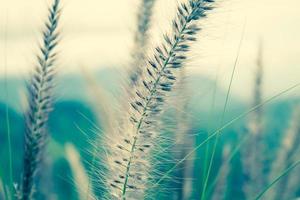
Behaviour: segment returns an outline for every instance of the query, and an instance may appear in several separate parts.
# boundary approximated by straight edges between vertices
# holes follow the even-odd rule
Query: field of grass
[[[25,79],[18,76],[0,76],[0,200],[66,200],[92,200],[97,199],[118,200],[157,200],[242,200],[246,199],[287,200],[300,198],[300,96],[285,96],[298,88],[298,83],[265,98],[266,68],[262,39],[257,45],[257,54],[254,60],[254,73],[250,75],[253,81],[250,87],[241,85],[250,97],[247,102],[231,92],[236,76],[240,50],[243,43],[244,31],[241,37],[237,54],[226,85],[218,80],[198,73],[188,73],[187,68],[193,57],[194,45],[201,43],[201,33],[206,27],[203,23],[209,23],[216,9],[223,4],[217,0],[188,0],[178,3],[175,17],[170,23],[173,29],[161,35],[161,43],[157,46],[152,45],[151,38],[155,6],[158,0],[139,0],[136,16],[136,27],[132,37],[134,43],[130,53],[129,62],[121,66],[89,70],[83,67],[81,73],[59,74],[64,52],[58,48],[63,40],[63,25],[59,20],[64,14],[62,0],[52,0],[48,10],[48,16],[45,20],[43,30],[40,35],[39,51],[33,57],[36,61],[29,76]]]

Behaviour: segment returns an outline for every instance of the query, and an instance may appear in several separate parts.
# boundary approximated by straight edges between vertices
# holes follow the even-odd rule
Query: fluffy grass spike
[[[34,194],[36,173],[41,162],[42,156],[46,141],[47,135],[47,128],[46,128],[49,112],[51,111],[53,99],[52,94],[53,87],[54,85],[53,80],[55,72],[55,68],[54,66],[56,59],[55,47],[57,46],[59,34],[57,30],[60,13],[59,4],[61,0],[54,0],[53,4],[49,10],[48,20],[45,24],[45,29],[43,32],[43,42],[40,48],[40,55],[37,56],[38,63],[34,71],[28,85],[28,101],[29,107],[25,117],[26,117],[25,147],[24,160],[24,168],[22,180],[22,199],[25,200],[32,199]]]
[[[131,85],[135,85],[142,72],[141,66],[144,59],[145,51],[146,46],[147,48],[148,38],[148,34],[151,23],[151,17],[153,12],[153,8],[156,0],[142,0],[141,7],[140,5],[137,17],[138,24],[137,29],[135,33],[134,40],[134,49],[132,53],[132,56],[133,60],[130,67],[131,70],[130,75],[130,79]]]
[[[76,188],[78,195],[78,199],[83,200],[95,200],[96,198],[94,194],[93,195],[92,187],[90,187],[89,178],[87,173],[81,160],[80,154],[76,148],[75,147],[75,146],[68,142],[65,146],[66,157],[70,165],[74,179],[74,184]]]
[[[107,166],[109,171],[105,176],[105,181],[110,193],[109,199],[143,199],[147,189],[151,188],[150,174],[151,170],[151,151],[159,141],[159,137],[157,129],[159,125],[157,118],[162,111],[165,104],[166,96],[173,88],[179,71],[187,57],[187,53],[190,49],[190,44],[196,41],[196,35],[200,30],[196,22],[205,17],[207,12],[212,9],[213,0],[191,0],[184,4],[178,6],[177,14],[173,22],[173,28],[172,35],[164,34],[164,41],[160,46],[155,48],[153,58],[148,60],[141,77],[135,89],[135,94],[130,104],[130,109],[124,123],[120,123],[121,125],[116,132],[116,137],[108,136],[113,141],[109,141],[108,156]]]
[[[259,108],[250,116],[247,127],[247,134],[250,134],[249,140],[244,144],[244,148],[242,148],[242,158],[243,168],[245,177],[245,182],[243,187],[247,199],[250,198],[259,191],[260,188],[263,188],[267,181],[263,178],[264,170],[264,166],[266,151],[266,147],[264,143],[265,140],[264,125],[263,121],[264,113],[262,108]],[[263,90],[263,71],[264,67],[263,63],[262,46],[260,42],[257,60],[257,70],[255,78],[253,100],[253,105],[258,105],[262,102]]]
[[[188,152],[194,147],[194,137],[188,132],[191,127],[190,122],[191,118],[188,110],[190,93],[189,92],[189,88],[187,84],[186,75],[186,69],[182,68],[179,73],[177,80],[177,86],[178,86],[174,100],[175,101],[175,105],[177,112],[175,116],[176,120],[176,129],[173,131],[175,135],[176,141],[174,148],[174,157],[176,160],[180,160],[185,157]],[[176,199],[190,199],[192,192],[193,177],[193,173],[192,169],[194,168],[193,163],[194,165],[194,158],[192,157],[189,159],[184,161],[176,170],[176,178],[178,179],[178,183],[175,187],[177,192]]]
[[[269,182],[272,182],[277,175],[286,168],[298,159],[298,154],[300,151],[300,144],[299,146],[300,138],[300,127],[299,123],[300,115],[300,105],[296,105],[298,106],[293,107],[293,114],[290,120],[288,129],[285,132],[282,139],[281,144],[276,157],[272,165],[271,171],[269,177]],[[273,187],[270,190],[267,194],[268,199],[280,200],[281,199],[291,199],[295,198],[294,194],[295,195],[297,191],[299,183],[300,182],[297,176],[291,176],[287,175],[279,182]]]
[[[228,162],[226,163],[230,155],[231,150],[231,146],[230,144],[226,144],[223,148],[222,161],[222,163],[219,169],[219,173],[220,175],[216,181],[216,185],[215,186],[214,191],[211,198],[212,200],[216,200],[225,199],[225,196],[227,188],[227,179],[230,174],[230,169],[231,171],[230,165]]]

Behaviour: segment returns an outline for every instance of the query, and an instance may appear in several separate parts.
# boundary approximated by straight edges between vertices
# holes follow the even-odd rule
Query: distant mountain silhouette
[[[220,121],[225,102],[227,91],[218,85],[215,85],[214,81],[207,77],[202,76],[199,74],[191,74],[186,79],[187,83],[186,90],[190,93],[190,97],[188,100],[188,107],[193,116],[191,117],[195,120],[205,124],[208,121],[213,119],[217,122]],[[83,74],[74,74],[59,76],[57,82],[57,86],[55,93],[58,102],[61,101],[70,100],[80,102],[83,104],[90,104],[91,100],[88,88],[89,86]],[[111,67],[109,68],[105,68],[98,71],[93,71],[89,72],[95,79],[99,85],[111,95],[107,98],[115,97],[110,101],[113,107],[122,90],[124,92],[124,84],[126,79],[126,75],[124,75],[124,70]],[[17,78],[12,77],[7,80],[8,90],[8,105],[19,112],[21,112],[20,99],[20,91],[24,91],[24,87],[25,81]],[[230,120],[250,108],[250,105],[246,105],[242,100],[232,94],[230,94],[226,112],[224,116],[224,121]],[[7,98],[5,93],[3,91],[0,95],[0,102],[5,102]],[[274,104],[273,108],[280,104],[275,100],[265,107],[269,107]],[[4,79],[0,80],[1,88],[4,88]],[[215,90],[215,102],[213,102],[213,93]],[[285,103],[289,104],[288,99]]]

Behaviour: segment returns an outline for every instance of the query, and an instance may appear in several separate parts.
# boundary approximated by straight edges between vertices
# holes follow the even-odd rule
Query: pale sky
[[[233,84],[233,93],[247,99],[251,91],[251,87],[255,68],[255,64],[259,38],[263,38],[265,74],[265,83],[266,97],[273,95],[300,81],[300,0],[294,0],[285,1],[279,0],[219,0],[218,7],[203,23],[203,30],[199,35],[199,41],[194,46],[186,66],[190,73],[198,73],[214,77],[219,73],[219,80],[222,87],[226,88],[237,52],[239,42],[245,25],[245,33],[241,48],[239,60]],[[138,0],[62,0],[63,8],[61,28],[63,39],[59,49],[61,57],[59,62],[60,70],[64,73],[80,71],[80,67],[84,66],[93,69],[112,66],[124,67],[129,61]],[[0,77],[5,71],[5,59],[7,73],[23,77],[29,72],[35,62],[34,54],[37,50],[37,42],[40,38],[40,31],[47,13],[47,7],[51,1],[45,0],[0,0]],[[154,46],[160,41],[162,34],[169,30],[170,21],[175,13],[176,3],[185,0],[157,0],[151,34],[151,42]],[[300,95],[299,87],[291,94]]]

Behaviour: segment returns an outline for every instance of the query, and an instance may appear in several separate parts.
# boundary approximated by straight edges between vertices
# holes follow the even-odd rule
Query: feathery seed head
[[[167,34],[164,35],[164,41],[161,46],[155,47],[153,57],[147,61],[140,79],[136,85],[134,94],[130,103],[130,108],[124,123],[121,123],[119,130],[114,138],[110,138],[109,143],[110,148],[107,157],[107,165],[108,173],[106,176],[106,185],[114,198],[119,199],[141,199],[144,197],[146,188],[150,188],[152,151],[158,146],[159,140],[159,133],[158,129],[160,123],[157,119],[163,110],[165,104],[165,100],[168,94],[172,89],[175,83],[178,70],[186,59],[186,53],[190,50],[190,46],[192,42],[196,41],[196,35],[200,30],[196,23],[196,21],[206,16],[206,12],[212,8],[210,4],[214,1],[206,0],[190,0],[188,4],[181,4],[178,8],[178,12],[176,17],[173,21],[173,31],[171,35]]]
[[[29,108],[25,115],[26,123],[25,144],[24,167],[22,189],[22,200],[33,199],[35,176],[40,163],[47,136],[46,124],[48,120],[49,113],[52,109],[52,101],[53,103],[52,91],[54,86],[53,81],[55,71],[54,69],[54,65],[56,58],[55,48],[58,42],[58,34],[57,30],[59,17],[59,0],[55,0],[49,11],[48,21],[45,24],[45,29],[43,32],[43,42],[40,48],[40,55],[37,55],[38,64],[27,86],[29,102]]]

